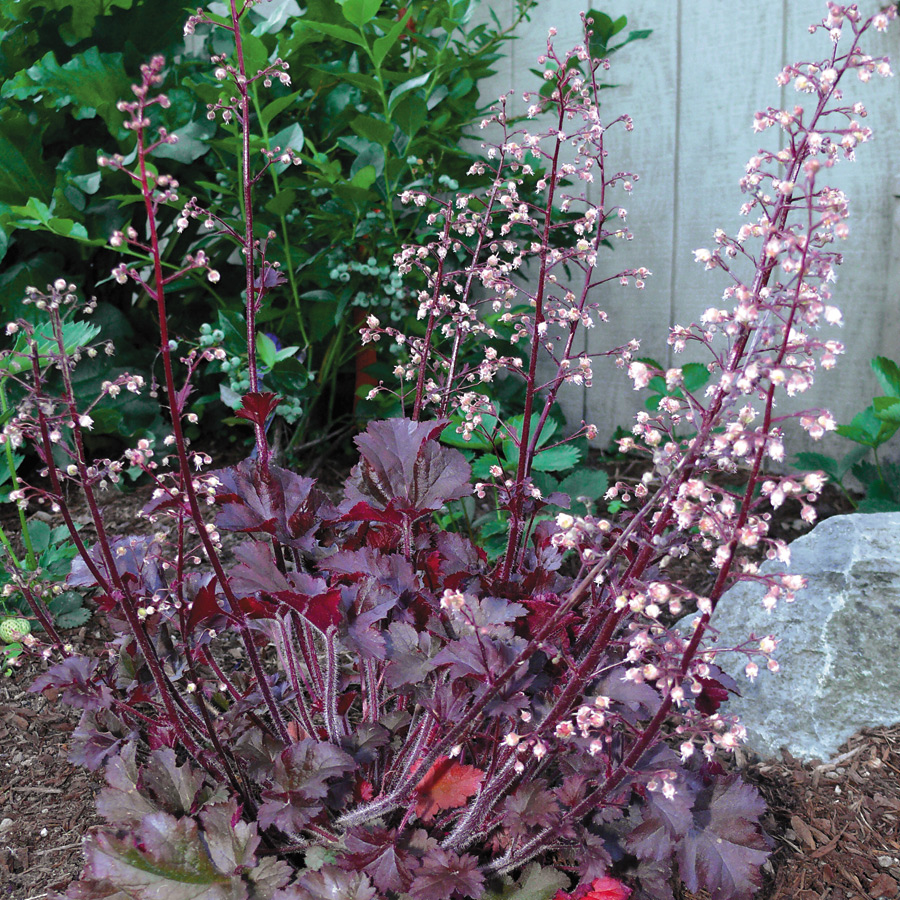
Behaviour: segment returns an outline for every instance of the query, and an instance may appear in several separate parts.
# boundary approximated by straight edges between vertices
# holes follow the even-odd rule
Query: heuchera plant
[[[237,465],[214,472],[184,437],[193,373],[209,349],[173,361],[166,321],[168,277],[159,265],[158,210],[176,199],[176,184],[151,164],[153,150],[172,138],[156,123],[163,59],[148,64],[126,110],[137,139],[135,162],[107,160],[132,176],[146,205],[147,233],[124,235],[158,260],[152,271],[122,268],[158,305],[165,399],[173,418],[166,450],[141,442],[126,457],[156,480],[149,535],[114,536],[105,527],[96,492],[117,479],[126,461],[86,459],[82,439],[92,414],[76,405],[62,319],[75,303],[75,287],[62,280],[28,297],[46,311],[58,340],[62,394],[52,396],[32,342],[30,394],[4,432],[6,440],[34,442],[46,465],[46,485],[19,488],[17,500],[46,502],[65,519],[80,555],[68,582],[92,588],[114,636],[102,657],[76,656],[64,647],[40,599],[22,585],[49,637],[53,666],[33,684],[84,710],[73,758],[108,775],[97,806],[108,824],[88,833],[84,874],[67,898],[187,898],[525,900],[671,897],[673,865],[688,888],[723,898],[749,897],[759,885],[769,843],[759,827],[762,800],[717,760],[740,743],[744,729],[719,708],[735,685],[715,664],[721,651],[744,653],[751,679],[761,659],[776,670],[774,637],[752,635],[738,648],[711,645],[711,618],[724,591],[737,580],[759,581],[767,605],[792,600],[803,578],[760,573],[759,559],[789,556],[784,544],[768,537],[766,505],[799,495],[807,518],[824,478],[766,476],[763,461],[783,459],[782,426],[793,416],[815,438],[834,426],[827,412],[775,415],[775,395],[805,391],[817,365],[831,366],[841,345],[817,335],[819,325],[838,320],[827,286],[840,259],[831,244],[846,235],[846,198],[821,183],[821,174],[869,138],[863,106],[842,100],[844,80],[890,74],[889,64],[860,50],[863,33],[887,27],[893,8],[864,21],[856,7],[830,4],[823,24],[833,49],[822,63],[787,67],[778,77],[811,103],[757,113],[756,128],[781,128],[783,149],[754,156],[742,181],[748,225],[694,255],[727,278],[729,309],[708,309],[700,323],[671,330],[671,345],[706,350],[711,379],[704,394],[690,390],[678,367],[662,372],[635,358],[637,342],[610,350],[640,389],[659,374],[673,390],[633,429],[652,450],[652,466],[640,483],[610,488],[621,506],[613,519],[562,514],[531,527],[542,507],[566,499],[543,497],[532,481],[550,406],[564,383],[591,384],[592,358],[576,351],[578,329],[603,323],[593,288],[620,280],[640,288],[647,271],[599,272],[596,253],[602,241],[628,236],[613,195],[636,179],[609,167],[606,132],[631,120],[601,121],[596,100],[605,63],[589,55],[590,18],[584,44],[561,56],[550,41],[541,62],[552,90],[531,96],[529,114],[544,130],[512,129],[503,100],[485,124],[503,134],[483,165],[493,182],[486,194],[431,197],[414,190],[400,199],[428,208],[433,234],[398,254],[400,271],[418,280],[423,334],[408,338],[369,320],[363,338],[401,340],[409,359],[399,367],[408,417],[374,422],[355,440],[361,457],[335,505],[308,479],[273,464],[264,429],[278,398],[258,390],[254,372],[254,319],[267,297],[266,239],[248,219],[244,232],[227,228],[245,260],[250,388],[239,411],[256,433],[256,453]],[[482,433],[491,410],[490,383],[500,377],[523,379],[527,389],[522,419],[495,424],[518,449],[517,470],[473,489],[493,493],[510,515],[507,548],[495,565],[467,538],[437,528],[433,513],[473,490],[465,458],[436,440],[453,415],[463,433]],[[245,7],[232,0],[228,17],[211,20],[234,36],[234,56],[215,60],[235,86],[229,111],[248,137],[247,84],[280,76],[283,64],[245,71],[238,22]],[[521,335],[522,357],[498,357],[478,313],[486,305],[503,311]],[[712,559],[718,577],[705,597],[666,573],[671,559],[692,554]],[[82,490],[99,538],[89,549],[75,529],[68,496]],[[484,349],[481,363],[463,365],[460,347],[475,342]],[[692,629],[672,627],[682,612],[697,607]],[[144,389],[124,375],[104,390]],[[184,218],[206,218],[189,202]],[[208,265],[198,252],[184,268]],[[589,198],[570,185],[593,184]],[[691,437],[672,437],[686,421]],[[246,192],[256,178],[245,164]],[[223,534],[237,541],[226,556]]]

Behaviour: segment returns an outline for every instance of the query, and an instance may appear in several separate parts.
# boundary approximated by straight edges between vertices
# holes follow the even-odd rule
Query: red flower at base
[[[594,880],[586,893],[581,893],[585,887],[580,887],[570,894],[561,890],[556,894],[553,900],[627,900],[633,890],[616,879],[609,876],[605,876]]]

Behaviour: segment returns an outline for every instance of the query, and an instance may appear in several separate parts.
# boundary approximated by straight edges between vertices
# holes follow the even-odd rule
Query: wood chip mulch
[[[739,751],[733,762],[764,796],[770,809],[764,824],[775,843],[774,853],[764,867],[765,883],[756,898],[766,900],[900,900],[900,726],[864,730],[849,740],[832,761],[803,763],[785,753],[782,758],[760,760]],[[104,782],[100,773],[90,773],[68,762],[69,742],[80,713],[26,690],[42,668],[40,663],[31,659],[10,677],[0,679],[0,900],[44,900],[49,891],[63,891],[82,869],[81,835],[100,820],[94,810],[95,795]],[[146,499],[138,490],[129,504],[117,496],[108,508],[114,519],[112,530],[134,524],[134,512]],[[67,636],[77,648],[94,654],[104,645],[96,618],[85,627]],[[678,900],[708,900],[708,895],[681,891]],[[785,532],[795,526],[783,513]],[[837,502],[831,514],[845,511]]]

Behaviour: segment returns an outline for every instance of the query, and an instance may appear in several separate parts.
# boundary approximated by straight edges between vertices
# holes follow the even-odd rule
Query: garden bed
[[[744,777],[757,786],[770,807],[764,825],[776,842],[759,900],[849,900],[861,897],[894,899],[900,896],[900,724],[891,727],[865,730],[851,738],[833,761],[803,763],[786,754],[776,759],[759,759],[740,751],[726,765],[740,768]],[[0,682],[0,741],[4,748],[2,789],[0,793],[0,898],[39,900],[52,890],[63,890],[82,868],[81,837],[89,827],[101,821],[94,811],[95,795],[104,782],[100,773],[91,773],[67,761],[69,744],[80,713],[55,702],[52,697],[27,692],[42,665],[33,659]],[[131,494],[106,495],[111,532],[134,530],[138,511],[150,496],[144,487]],[[68,636],[74,647],[96,658],[105,639],[97,618]],[[790,540],[808,529],[787,503],[772,522],[773,534]],[[829,488],[818,506],[822,518],[850,510],[840,493]],[[337,470],[320,472],[326,491],[336,490],[341,478]],[[616,479],[640,477],[638,469],[625,464],[609,474]],[[700,570],[680,576],[701,582],[710,575]],[[706,896],[682,891],[675,895],[685,900]]]
[[[896,899],[900,894],[900,725],[863,731],[850,739],[834,762],[804,764],[785,753],[781,759],[751,760],[739,753],[737,759],[745,778],[757,786],[770,806],[765,826],[776,842],[760,900],[849,900],[861,897]],[[12,820],[0,833],[0,897],[18,900],[39,900],[50,890],[61,890],[81,872],[81,835],[100,820],[94,810],[94,799],[103,777],[66,762],[68,746],[79,713],[26,690],[40,666],[33,662],[0,683],[0,740],[5,749],[3,788],[0,792],[0,818]],[[71,636],[76,646],[97,647],[99,633],[88,627]],[[699,896],[683,892],[684,900]]]

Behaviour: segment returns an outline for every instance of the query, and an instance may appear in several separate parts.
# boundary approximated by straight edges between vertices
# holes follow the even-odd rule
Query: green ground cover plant
[[[822,470],[860,512],[886,512],[900,510],[900,461],[879,455],[879,449],[891,439],[900,427],[900,369],[896,362],[885,357],[876,357],[871,362],[871,366],[884,392],[882,396],[875,397],[870,405],[855,415],[849,424],[836,425],[836,434],[851,441],[856,445],[839,459],[823,453],[808,452],[797,454],[796,465],[805,469]],[[852,475],[861,485],[864,496],[858,501],[854,499],[844,482],[848,475]]]
[[[760,571],[760,558],[789,560],[788,547],[768,534],[768,509],[796,496],[808,520],[826,476],[770,476],[763,463],[784,459],[784,430],[793,418],[815,438],[834,426],[825,410],[776,415],[776,398],[806,390],[818,365],[830,366],[841,346],[818,330],[837,321],[830,292],[848,207],[824,176],[870,138],[862,105],[842,96],[853,76],[891,75],[889,63],[861,49],[870,30],[885,31],[896,8],[863,19],[856,7],[831,4],[818,26],[828,50],[820,63],[785,67],[778,77],[810,102],[756,113],[756,130],[781,129],[781,151],[755,155],[742,177],[747,225],[694,252],[735,304],[669,331],[676,354],[691,345],[707,355],[710,380],[702,391],[688,366],[663,369],[640,358],[638,340],[604,349],[640,390],[655,385],[655,408],[641,411],[622,451],[643,447],[650,466],[639,484],[612,483],[604,496],[619,505],[604,517],[538,485],[569,445],[595,433],[590,422],[558,440],[552,414],[563,384],[591,385],[595,357],[578,351],[580,331],[607,318],[595,289],[640,290],[649,273],[640,267],[611,272],[601,262],[604,243],[629,237],[618,203],[636,180],[607,159],[609,129],[632,130],[629,116],[604,121],[597,105],[608,60],[592,55],[592,16],[585,16],[583,42],[560,53],[552,27],[538,64],[547,89],[530,91],[526,119],[511,121],[503,96],[485,117],[485,158],[472,163],[473,188],[433,191],[422,182],[401,190],[396,209],[419,210],[421,230],[393,258],[418,307],[416,330],[366,312],[361,341],[397,346],[396,375],[371,389],[394,399],[398,414],[371,423],[354,439],[359,456],[338,502],[274,459],[267,427],[281,400],[264,382],[258,361],[281,349],[256,342],[274,284],[269,247],[278,234],[255,226],[253,188],[270,166],[292,164],[298,151],[271,147],[240,169],[241,217],[227,219],[180,192],[158,151],[176,145],[163,56],[153,56],[120,109],[136,146],[99,164],[132,185],[144,214],[140,229],[112,234],[125,257],[113,277],[141,292],[157,313],[161,384],[122,372],[100,386],[103,400],[151,392],[167,410],[171,430],[158,442],[142,437],[119,458],[92,458],[86,450],[94,409],[76,389],[77,356],[66,349],[65,329],[84,317],[78,286],[61,276],[25,295],[39,315],[9,324],[25,344],[11,355],[22,400],[2,430],[4,442],[33,446],[44,467],[41,481],[21,482],[9,499],[58,510],[78,552],[67,587],[91,589],[113,637],[101,655],[77,655],[62,640],[43,599],[14,566],[9,574],[47,634],[34,647],[53,663],[33,684],[83,711],[71,758],[107,775],[98,806],[106,823],[86,835],[84,875],[65,892],[69,900],[238,898],[248,900],[625,900],[629,895],[672,898],[674,878],[723,900],[751,897],[770,846],[760,826],[761,797],[720,761],[743,740],[743,726],[720,707],[737,685],[716,664],[723,652],[741,655],[748,679],[777,666],[775,635],[752,635],[733,648],[712,642],[716,606],[731,584],[753,580],[766,606],[793,599],[804,578]],[[253,453],[219,470],[191,437],[193,380],[204,365],[227,358],[224,348],[171,338],[168,310],[188,279],[224,280],[200,244],[168,269],[167,222],[188,242],[211,232],[231,243],[245,293],[247,388],[234,415],[253,429]],[[231,3],[190,17],[188,32],[209,32],[221,92],[210,111],[220,120],[241,123],[242,159],[251,160],[250,112],[258,89],[284,83],[286,61],[244,53],[248,4]],[[135,467],[155,482],[147,535],[109,533],[96,498]],[[491,496],[508,521],[505,543],[495,560],[466,535],[441,527],[449,504],[472,495]],[[703,595],[669,573],[672,561],[696,554],[713,561],[716,581]],[[448,430],[490,446],[490,465],[439,442]],[[513,412],[492,401],[493,389],[507,379],[524,386],[522,408]],[[98,538],[88,547],[75,525],[69,497],[82,495]],[[378,0],[346,0],[346,19],[378,15]],[[36,319],[50,323],[52,372],[44,368]],[[498,348],[488,314],[497,314],[513,334]],[[686,631],[675,620],[693,608],[700,613]],[[226,555],[223,533],[238,539]]]

